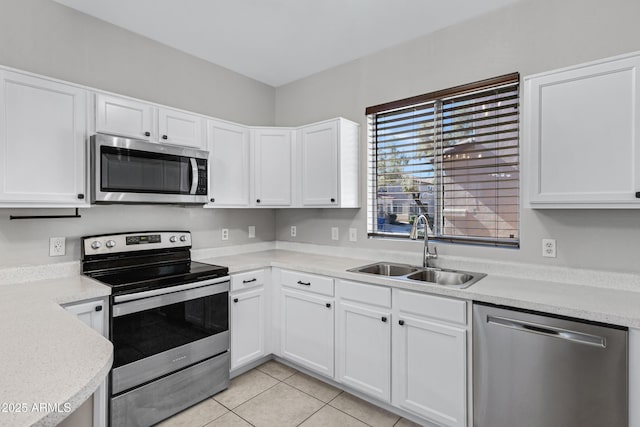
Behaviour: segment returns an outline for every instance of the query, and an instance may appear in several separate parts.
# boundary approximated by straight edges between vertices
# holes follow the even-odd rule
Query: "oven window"
[[[101,192],[127,192],[177,194],[189,194],[191,189],[192,177],[190,158],[186,157],[106,146],[102,146],[100,152],[101,160]]]
[[[214,295],[177,303],[113,318],[112,331],[112,339],[114,346],[114,368],[128,364],[136,361],[228,330],[228,291]]]

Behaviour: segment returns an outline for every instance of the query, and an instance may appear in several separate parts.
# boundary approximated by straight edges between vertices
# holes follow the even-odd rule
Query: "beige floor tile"
[[[332,407],[327,405],[314,414],[301,424],[299,425],[302,427],[334,427],[338,426],[343,427],[366,427],[368,425],[347,414]]]
[[[296,370],[278,362],[274,360],[271,360],[257,367],[257,369],[281,381],[284,380],[297,372]]]
[[[214,396],[215,400],[231,410],[266,390],[274,386],[279,381],[260,371],[254,369],[244,374],[233,379],[228,389]]]
[[[204,427],[251,427],[251,425],[237,415],[232,412],[228,412],[228,413],[216,419],[210,423]]]
[[[326,403],[334,399],[337,395],[341,393],[341,390],[327,384],[303,373],[299,372],[284,380],[284,382]]]
[[[398,421],[400,417],[347,393],[342,393],[328,404],[374,427],[392,427]]]
[[[395,425],[394,427],[421,427],[422,425],[413,422],[404,418],[401,418]]]
[[[280,427],[297,426],[303,421],[323,406],[323,402],[316,399],[284,383],[280,383],[263,393],[236,408],[234,412],[255,426],[260,427]]]
[[[158,427],[200,427],[228,412],[228,409],[212,399],[209,398],[200,403],[193,406],[181,412],[161,423],[156,426]]]

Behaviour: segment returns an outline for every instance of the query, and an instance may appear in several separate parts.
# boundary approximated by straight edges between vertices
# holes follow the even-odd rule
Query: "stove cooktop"
[[[162,288],[223,277],[228,275],[228,268],[226,267],[192,261],[169,264],[147,265],[117,270],[88,274],[93,278],[108,286],[112,287],[112,295],[120,295]]]

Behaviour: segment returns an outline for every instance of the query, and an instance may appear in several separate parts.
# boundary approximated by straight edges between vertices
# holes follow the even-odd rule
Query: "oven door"
[[[114,361],[112,373],[112,396],[229,350],[228,305],[229,277],[224,277],[207,281],[133,294],[113,297],[111,336],[114,347]]]
[[[98,134],[93,136],[91,148],[93,189],[91,202],[106,203],[207,203],[207,163],[208,153],[204,151],[152,143],[107,135]]]

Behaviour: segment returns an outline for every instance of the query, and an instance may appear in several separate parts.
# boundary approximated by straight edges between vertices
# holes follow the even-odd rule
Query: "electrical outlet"
[[[249,226],[248,229],[248,238],[254,238],[256,237],[255,230],[255,226]]]
[[[357,240],[357,228],[349,228],[349,240],[352,242],[356,242]]]
[[[221,230],[221,240],[228,240],[229,238],[229,229],[225,228],[224,228],[222,229]]]
[[[54,256],[64,256],[66,251],[66,241],[65,237],[50,237],[50,247],[49,256],[53,257]]]
[[[291,226],[290,231],[291,238],[292,237],[296,237],[297,233],[297,229],[296,226]]]
[[[332,227],[331,230],[331,239],[334,240],[339,240],[339,228],[337,227]]]
[[[542,255],[543,257],[547,257],[556,258],[556,240],[554,239],[542,239]]]

